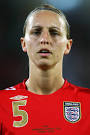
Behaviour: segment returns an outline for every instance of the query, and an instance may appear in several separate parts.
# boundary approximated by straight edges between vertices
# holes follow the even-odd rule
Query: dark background
[[[22,36],[22,31],[24,22],[26,18],[26,17],[31,10],[37,6],[38,6],[43,3],[47,3],[52,4],[57,8],[60,9],[65,13],[71,27],[71,36],[73,40],[73,44],[72,49],[69,55],[64,57],[64,69],[63,67],[64,74],[64,78],[65,78],[72,83],[81,86],[90,88],[90,0],[6,0],[0,0],[0,89],[2,89],[16,84],[17,83],[21,82],[24,78],[28,78],[28,60],[27,55],[22,52],[20,41],[20,37]]]

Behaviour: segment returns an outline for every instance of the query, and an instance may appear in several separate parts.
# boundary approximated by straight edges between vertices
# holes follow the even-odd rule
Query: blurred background
[[[37,6],[38,6],[43,3],[51,4],[57,8],[62,10],[65,13],[70,25],[71,29],[71,36],[73,40],[73,44],[72,49],[69,55],[64,57],[64,69],[63,67],[64,76],[68,81],[76,85],[90,88],[90,0],[13,0],[0,0],[0,89],[3,89],[10,86],[14,85],[20,82],[24,80],[22,79],[28,78],[28,60],[27,55],[22,52],[20,41],[20,37],[22,36],[22,31],[25,19],[30,11]]]

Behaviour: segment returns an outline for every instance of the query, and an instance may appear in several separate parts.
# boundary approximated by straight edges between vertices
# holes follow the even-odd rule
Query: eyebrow
[[[32,29],[39,28],[44,28],[41,26],[33,26]]]
[[[49,29],[53,29],[60,30],[60,28],[54,26],[50,26],[52,27],[49,27]]]
[[[53,26],[47,28],[52,29],[60,30],[60,28]],[[37,25],[39,26],[33,26],[32,29],[39,28],[43,29],[42,28],[44,27]]]

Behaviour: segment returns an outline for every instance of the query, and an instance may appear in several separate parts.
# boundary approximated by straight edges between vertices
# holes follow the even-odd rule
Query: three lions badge
[[[80,120],[81,116],[81,107],[80,102],[64,102],[63,104],[64,114],[64,118],[68,121],[72,123],[78,122]]]

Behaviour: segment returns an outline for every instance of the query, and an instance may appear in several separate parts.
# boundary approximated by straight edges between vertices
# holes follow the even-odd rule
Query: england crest
[[[64,118],[68,121],[72,123],[78,122],[80,120],[81,116],[81,107],[80,102],[64,102],[63,104],[64,114]]]

